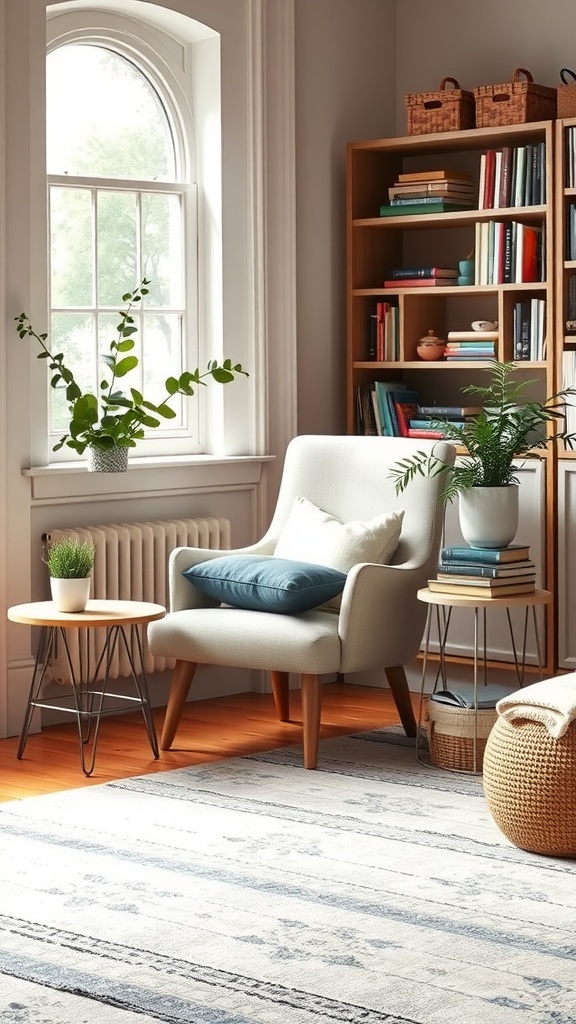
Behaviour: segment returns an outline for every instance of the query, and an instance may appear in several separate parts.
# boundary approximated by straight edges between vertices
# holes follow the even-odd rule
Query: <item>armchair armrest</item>
[[[364,671],[385,666],[404,665],[417,655],[422,639],[426,616],[426,606],[416,598],[418,589],[427,585],[428,564],[413,567],[362,563],[351,568],[343,593],[338,625],[338,630],[342,645],[341,672]]]

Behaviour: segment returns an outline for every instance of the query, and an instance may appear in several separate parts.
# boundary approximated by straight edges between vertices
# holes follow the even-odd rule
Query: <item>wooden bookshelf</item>
[[[573,189],[567,188],[556,157],[561,129],[554,121],[350,143],[347,148],[347,432],[359,433],[357,389],[375,380],[403,380],[409,389],[416,391],[423,405],[464,405],[460,389],[471,383],[484,384],[489,361],[429,362],[417,358],[416,343],[432,327],[436,335],[445,339],[449,330],[463,331],[476,319],[498,320],[499,332],[495,353],[498,360],[511,361],[517,357],[514,333],[515,307],[524,300],[544,299],[546,349],[542,358],[517,361],[521,372],[533,383],[534,395],[541,400],[556,391],[561,380],[561,351],[552,339],[559,338],[558,305],[558,277],[566,288],[570,271],[576,272],[576,249],[572,261],[559,260],[558,224],[560,203],[576,202],[576,176]],[[507,147],[517,150],[528,146],[545,152],[539,171],[545,187],[539,201],[530,205],[481,208],[419,215],[380,216],[380,205],[389,203],[388,192],[402,172],[449,169],[470,175],[478,198],[482,154]],[[536,227],[545,239],[541,281],[457,286],[384,288],[395,268],[425,266],[455,267],[475,248],[481,224],[488,233],[495,222]],[[557,454],[552,446],[542,452],[542,477],[535,515],[541,543],[540,585],[557,596]],[[370,353],[369,318],[375,302],[380,300],[397,304],[399,329],[395,358],[375,361]],[[555,605],[546,617],[545,671],[550,675],[558,662]],[[559,276],[555,267],[565,267]],[[576,345],[576,335],[568,344]]]

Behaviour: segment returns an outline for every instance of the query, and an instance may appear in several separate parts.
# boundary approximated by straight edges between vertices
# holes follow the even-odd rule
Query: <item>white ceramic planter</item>
[[[52,599],[58,611],[71,613],[84,611],[90,594],[91,577],[83,578],[60,578],[50,577],[50,584]]]
[[[459,514],[460,528],[465,541],[473,548],[495,548],[506,547],[514,540],[518,527],[518,485],[513,484],[502,487],[474,487],[462,492],[459,497]]]

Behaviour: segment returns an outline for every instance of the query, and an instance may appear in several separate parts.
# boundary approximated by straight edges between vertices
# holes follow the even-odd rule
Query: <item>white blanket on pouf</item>
[[[496,705],[497,714],[509,721],[528,720],[543,723],[552,737],[559,738],[563,736],[572,722],[576,720],[576,672],[535,683],[520,689],[498,701]]]

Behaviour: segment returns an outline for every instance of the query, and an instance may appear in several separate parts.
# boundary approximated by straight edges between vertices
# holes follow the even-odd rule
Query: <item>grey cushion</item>
[[[341,593],[346,581],[346,574],[330,567],[313,563],[262,555],[241,554],[214,558],[200,563],[185,570],[182,574],[199,589],[213,598],[225,604],[244,609],[290,614],[307,611],[320,605]]]

